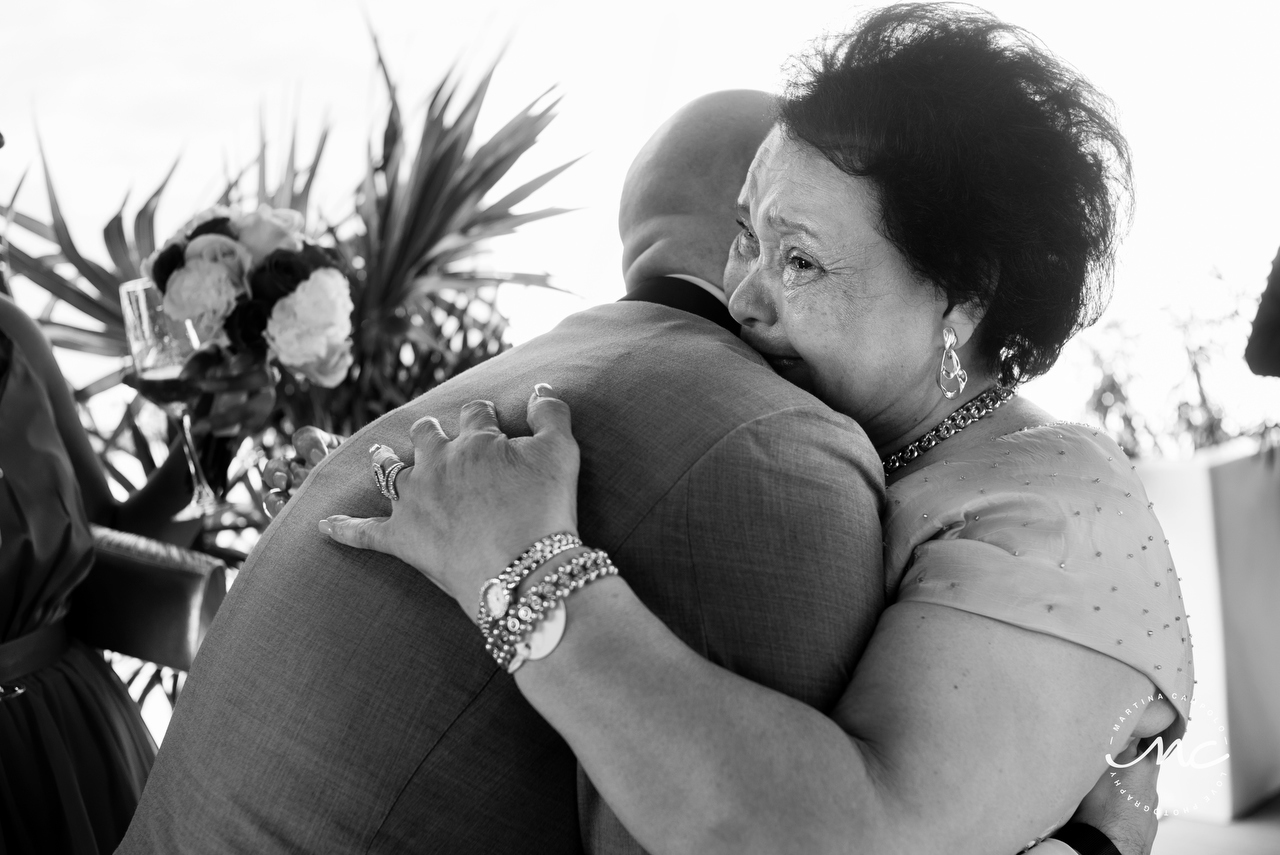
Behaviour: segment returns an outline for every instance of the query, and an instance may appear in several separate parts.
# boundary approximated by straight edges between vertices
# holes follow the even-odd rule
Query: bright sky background
[[[277,163],[285,155],[289,126],[297,116],[301,151],[308,152],[326,120],[333,127],[317,187],[319,209],[332,220],[347,214],[371,133],[380,131],[386,103],[376,72],[366,17],[381,38],[412,127],[429,90],[458,58],[474,71],[507,44],[480,131],[490,131],[554,83],[564,96],[558,119],[513,174],[512,185],[579,154],[588,157],[533,198],[533,204],[582,208],[493,244],[494,267],[550,273],[576,297],[514,287],[502,296],[517,343],[545,330],[569,312],[616,298],[621,289],[615,215],[625,167],[651,131],[681,104],[710,90],[743,87],[780,91],[785,60],[821,32],[845,28],[864,6],[821,0],[607,3],[584,0],[469,0],[453,3],[400,0],[222,0],[218,4],[144,0],[0,0],[0,128],[9,143],[0,154],[0,198],[7,198],[24,168],[33,167],[18,207],[45,217],[34,132],[38,124],[62,204],[82,249],[105,260],[99,232],[127,194],[140,205],[179,154],[182,162],[160,209],[160,231],[167,233],[216,197],[226,163],[236,169],[253,158],[261,113]],[[1280,380],[1252,378],[1240,359],[1253,311],[1280,238],[1280,148],[1276,138],[1280,64],[1274,53],[1280,3],[1195,3],[994,0],[983,5],[1002,18],[1026,27],[1113,97],[1135,154],[1138,201],[1133,229],[1122,251],[1114,302],[1103,321],[1120,323],[1118,331],[1097,329],[1070,346],[1050,376],[1031,385],[1028,394],[1063,418],[1079,420],[1096,374],[1088,344],[1126,355],[1138,409],[1157,421],[1173,410],[1175,386],[1188,375],[1177,320],[1195,321],[1194,335],[1219,347],[1210,388],[1240,423],[1280,419]],[[1239,306],[1245,320],[1224,326],[1207,323]]]

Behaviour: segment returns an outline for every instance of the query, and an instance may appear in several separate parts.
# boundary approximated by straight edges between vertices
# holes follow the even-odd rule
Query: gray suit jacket
[[[480,634],[454,602],[398,559],[339,546],[317,532],[317,521],[330,514],[383,515],[390,506],[374,487],[366,449],[376,440],[410,459],[409,426],[423,415],[436,415],[453,436],[461,404],[480,397],[494,401],[505,432],[528,435],[524,407],[535,382],[548,382],[570,405],[582,454],[579,531],[587,544],[607,550],[642,600],[692,648],[716,663],[824,709],[836,702],[883,606],[879,517],[884,491],[878,458],[858,426],[774,374],[753,350],[709,320],[665,306],[625,301],[573,315],[553,331],[467,372],[366,427],[325,461],[262,537],[204,640],[120,853],[329,852],[569,852],[623,836],[611,813],[588,792],[581,831],[576,803],[575,759],[483,650]]]

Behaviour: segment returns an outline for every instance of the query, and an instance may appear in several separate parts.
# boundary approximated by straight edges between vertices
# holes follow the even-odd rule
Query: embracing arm
[[[565,738],[602,794],[641,843],[654,852],[726,852],[1011,853],[1067,818],[1102,770],[1115,711],[1152,688],[1147,679],[1126,665],[1064,641],[941,606],[908,603],[886,610],[848,690],[832,717],[707,663],[678,642],[618,578],[590,584],[568,602],[568,631],[553,656],[524,665],[515,675],[522,692]]]
[[[842,700],[830,716],[711,664],[684,645],[639,601],[625,582],[615,576],[592,583],[568,599],[566,635],[547,658],[526,663],[515,676],[529,702],[565,737],[603,796],[642,845],[654,852],[1012,853],[1066,820],[1103,771],[1110,740],[1152,735],[1169,723],[1129,720],[1113,735],[1117,712],[1154,690],[1149,680],[1129,666],[1069,642],[955,609],[927,603],[901,603],[886,610]],[[499,431],[491,403],[475,402],[464,407],[459,438],[451,441],[432,418],[414,425],[415,466],[400,473],[398,500],[389,519],[328,518],[320,528],[342,543],[397,555],[444,588],[473,616],[482,582],[542,532],[574,529],[578,458],[564,402],[534,397],[528,413],[535,436],[510,440]]]

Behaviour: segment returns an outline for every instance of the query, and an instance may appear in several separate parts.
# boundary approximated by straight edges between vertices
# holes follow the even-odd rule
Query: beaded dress
[[[885,570],[889,601],[918,601],[948,606],[1068,640],[1122,661],[1148,676],[1180,714],[1169,734],[1180,736],[1189,713],[1193,682],[1191,639],[1177,576],[1166,539],[1142,485],[1123,451],[1111,440],[1089,426],[1056,424],[1031,428],[994,439],[960,459],[943,460],[913,472],[890,485],[885,523]]]

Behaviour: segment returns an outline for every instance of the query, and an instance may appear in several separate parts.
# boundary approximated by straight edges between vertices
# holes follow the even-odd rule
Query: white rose
[[[302,234],[305,220],[302,214],[290,209],[275,209],[262,204],[255,212],[234,217],[231,224],[252,256],[252,263],[256,265],[277,249],[301,250],[303,246]]]
[[[252,263],[252,257],[248,249],[238,242],[223,235],[215,234],[208,234],[197,237],[189,243],[184,252],[184,266],[195,260],[202,260],[224,266],[241,293],[248,293],[247,275]]]
[[[282,364],[302,374],[320,385],[331,387],[341,382],[351,364],[349,336],[352,330],[350,315],[354,308],[347,279],[335,268],[321,268],[300,284],[295,291],[277,302],[268,321],[265,336],[277,358]]]
[[[354,360],[351,351],[351,343],[348,338],[338,341],[330,341],[328,352],[322,357],[296,369],[314,383],[326,388],[333,388],[340,384],[346,377]]]
[[[217,336],[221,331],[223,323],[232,310],[241,291],[241,282],[234,279],[225,265],[199,258],[188,261],[171,275],[168,281],[163,304],[165,313],[177,321],[191,320],[202,343]]]
[[[155,258],[161,253],[174,244],[180,244],[186,241],[186,236],[197,227],[213,219],[226,218],[234,222],[240,216],[235,209],[220,205],[216,205],[196,214],[160,247],[156,250],[142,262],[140,270],[141,274],[144,278],[152,279],[152,270]]]

